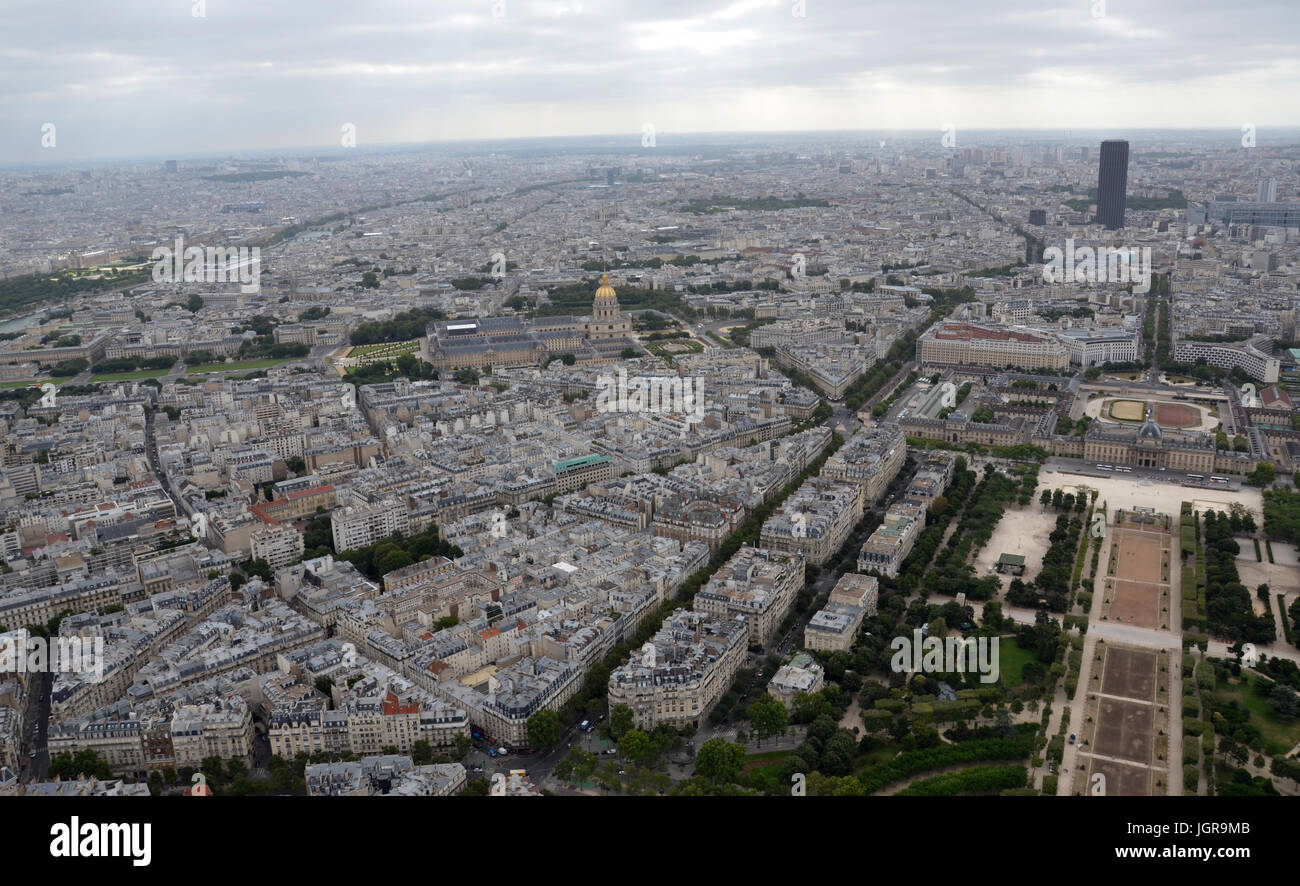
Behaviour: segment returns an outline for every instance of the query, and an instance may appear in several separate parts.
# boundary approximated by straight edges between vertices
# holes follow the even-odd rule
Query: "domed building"
[[[604,272],[600,286],[595,293],[591,317],[586,327],[587,339],[602,339],[628,337],[632,331],[632,325],[630,321],[622,317],[616,292],[609,282],[608,274]]]
[[[428,328],[428,359],[439,371],[488,366],[520,366],[541,364],[554,354],[572,354],[579,364],[617,362],[628,349],[640,355],[645,353],[634,339],[631,319],[622,316],[616,292],[609,281],[608,274],[603,274],[600,286],[595,291],[591,316],[545,316],[529,320],[518,317],[491,317],[436,322]]]

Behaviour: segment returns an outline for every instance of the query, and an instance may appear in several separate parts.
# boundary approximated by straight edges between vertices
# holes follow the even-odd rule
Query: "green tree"
[[[784,704],[772,696],[766,694],[750,706],[747,712],[747,717],[760,741],[767,738],[784,734],[788,727],[789,719],[787,710]]]
[[[614,706],[610,712],[610,731],[613,737],[617,742],[629,730],[633,727],[633,713],[628,705],[620,704]]]
[[[381,576],[410,565],[414,562],[410,554],[404,550],[396,549],[384,554],[375,564],[375,568]]]
[[[742,745],[730,742],[722,738],[715,738],[704,742],[697,753],[695,763],[695,773],[715,784],[727,784],[735,782],[738,777],[744,762],[745,750]]]
[[[1275,467],[1271,462],[1261,461],[1257,466],[1247,477],[1247,483],[1255,486],[1266,487],[1271,485],[1274,481],[1276,477]]]
[[[654,751],[650,737],[643,731],[636,729],[626,731],[618,743],[619,756],[630,762],[641,764],[647,764]]]
[[[434,755],[430,742],[425,739],[421,739],[414,742],[411,747],[411,754],[412,760],[415,765],[426,765],[431,763]]]
[[[91,776],[103,780],[110,778],[112,773],[109,764],[92,749],[84,749],[74,752],[63,752],[52,759],[48,769],[49,778],[59,778],[63,780],[74,780],[79,776]]]
[[[529,743],[531,747],[539,749],[549,748],[559,740],[561,732],[560,721],[557,712],[547,709],[543,709],[529,717],[526,724]]]

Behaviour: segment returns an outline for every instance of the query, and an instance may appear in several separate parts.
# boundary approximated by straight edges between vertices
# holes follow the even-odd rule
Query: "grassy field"
[[[38,380],[6,382],[0,383],[0,389],[11,389],[27,387],[38,387],[46,383],[51,383],[59,385],[70,381],[72,377],[58,377],[58,378],[36,379]]]
[[[187,367],[187,372],[192,375],[220,372],[259,369],[268,368],[289,362],[297,358],[266,358],[268,359],[240,361],[228,363],[221,363],[203,364]]]
[[[1022,674],[1024,665],[1036,659],[1034,651],[1021,648],[1012,636],[1000,637],[999,648],[999,684],[1005,687],[1016,687],[1022,685],[1024,681]]]
[[[784,762],[790,751],[786,750],[746,755],[742,768],[741,779],[743,783],[760,790],[775,790],[781,783],[781,772]]]
[[[674,353],[663,345],[670,344],[668,341],[646,342],[642,343],[648,352],[656,356],[665,357],[672,357],[679,356],[684,353],[702,353],[705,345],[697,341],[691,340],[673,340],[670,345],[684,349],[678,353]]]
[[[91,376],[90,382],[95,383],[136,380],[155,378],[167,375],[170,370],[166,369],[151,369],[117,373],[97,374]]]
[[[363,363],[374,361],[393,360],[404,354],[413,354],[419,352],[419,340],[409,340],[401,342],[391,342],[377,343],[353,347],[347,353],[346,358],[357,360]]]
[[[1138,422],[1144,420],[1146,404],[1141,401],[1133,400],[1115,400],[1109,404],[1108,413],[1110,417],[1117,420]]]
[[[1251,723],[1259,729],[1266,749],[1271,755],[1287,754],[1300,740],[1300,720],[1284,723],[1279,720],[1268,705],[1267,699],[1258,696],[1253,690],[1254,676],[1250,676],[1251,687],[1242,682],[1218,687],[1215,691],[1216,706],[1226,706],[1226,702],[1235,700],[1240,708],[1249,711]],[[1243,671],[1243,678],[1248,675]]]

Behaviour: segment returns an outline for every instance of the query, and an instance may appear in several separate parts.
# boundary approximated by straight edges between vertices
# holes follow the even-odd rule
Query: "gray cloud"
[[[644,121],[664,132],[884,128],[938,129],[947,121],[964,128],[1173,127],[1295,124],[1295,85],[1300,78],[1300,10],[1290,3],[1106,0],[1104,18],[1092,16],[1093,0],[973,3],[962,0],[880,3],[805,0],[803,17],[792,16],[793,0],[605,2],[594,0],[504,0],[505,16],[493,17],[493,0],[330,2],[302,0],[205,0],[205,17],[192,16],[193,0],[94,2],[11,2],[0,38],[0,107],[7,125],[0,137],[0,162],[50,161],[40,147],[41,124],[56,123],[59,159],[336,145],[341,124],[355,123],[360,143],[600,133],[639,133]]]

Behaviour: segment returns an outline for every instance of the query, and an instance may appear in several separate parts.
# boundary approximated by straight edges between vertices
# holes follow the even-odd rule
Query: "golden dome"
[[[616,299],[616,295],[615,291],[609,282],[607,273],[603,273],[601,285],[596,291],[595,296],[596,300],[605,299]]]

